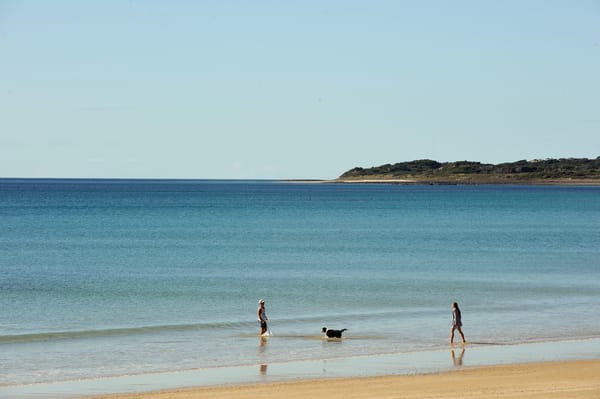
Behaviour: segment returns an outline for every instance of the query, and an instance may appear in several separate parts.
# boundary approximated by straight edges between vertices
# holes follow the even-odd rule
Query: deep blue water
[[[332,358],[434,349],[447,345],[453,300],[461,304],[466,339],[473,342],[506,343],[600,337],[600,187],[551,186],[429,186],[366,184],[308,184],[262,181],[68,180],[10,180],[0,180],[0,385],[6,385],[211,367]],[[265,298],[273,336],[266,344],[257,337],[256,307],[258,298]],[[320,339],[320,327],[348,328],[345,341],[332,346]]]

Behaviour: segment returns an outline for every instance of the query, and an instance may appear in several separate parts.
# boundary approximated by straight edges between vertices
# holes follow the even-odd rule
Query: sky
[[[331,179],[354,167],[367,167],[419,159],[432,159],[442,162],[465,160],[496,163],[527,159],[600,157],[600,0],[357,1],[167,0],[30,1],[0,0],[0,177],[264,179]]]

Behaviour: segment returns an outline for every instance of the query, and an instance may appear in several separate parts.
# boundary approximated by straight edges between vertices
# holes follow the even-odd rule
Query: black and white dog
[[[325,327],[323,327],[322,330],[323,334],[324,332],[328,338],[342,338],[342,333],[348,329],[344,329],[338,330],[328,329]]]

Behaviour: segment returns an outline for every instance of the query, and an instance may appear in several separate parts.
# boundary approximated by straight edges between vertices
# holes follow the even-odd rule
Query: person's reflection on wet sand
[[[266,345],[268,341],[269,340],[265,337],[260,337],[259,354],[262,355],[263,355],[266,349]]]
[[[259,345],[258,350],[259,356],[262,360],[264,357],[266,350],[268,339],[265,337],[260,337]],[[259,369],[260,376],[261,375],[266,375],[268,366],[267,364],[260,364]]]
[[[455,367],[459,367],[463,366],[463,359],[465,351],[465,350],[464,346],[463,346],[458,356],[455,355],[455,351],[453,347],[451,350],[451,355],[454,368]]]
[[[268,366],[267,364],[261,364],[259,369],[260,375],[265,375],[267,374],[267,370]]]

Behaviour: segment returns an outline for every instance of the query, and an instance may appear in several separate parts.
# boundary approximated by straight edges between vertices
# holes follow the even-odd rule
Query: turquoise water
[[[600,187],[516,186],[439,186],[308,184],[254,181],[0,180],[0,386],[6,386],[235,366],[245,366],[439,350],[447,347],[453,300],[461,305],[466,340],[483,345],[514,344],[600,337]],[[258,298],[265,298],[273,337],[259,340],[256,310]],[[327,342],[319,336],[321,327],[348,328],[343,342]]]

